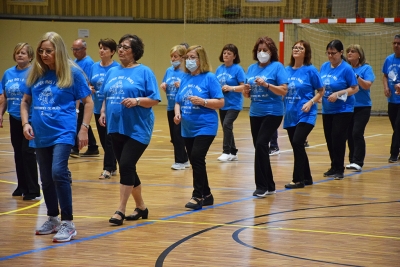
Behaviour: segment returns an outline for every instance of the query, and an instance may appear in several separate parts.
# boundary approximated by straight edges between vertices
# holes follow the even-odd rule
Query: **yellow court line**
[[[38,206],[44,202],[44,197],[42,197],[40,200],[40,201],[26,207],[20,208],[18,209],[5,212],[1,212],[0,215],[5,215],[18,212],[25,210],[30,209],[34,207]],[[2,180],[0,180],[1,183],[17,184],[18,183]],[[43,193],[44,192],[40,191],[42,196],[43,196]]]

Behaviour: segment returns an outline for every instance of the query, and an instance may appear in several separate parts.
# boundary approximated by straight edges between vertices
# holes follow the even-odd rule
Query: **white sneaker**
[[[190,168],[190,166],[191,166],[189,161],[188,161],[184,163],[185,168]]]
[[[176,170],[184,170],[185,168],[185,163],[174,163],[171,167],[171,169]]]
[[[55,236],[53,238],[53,242],[67,242],[71,240],[72,239],[74,239],[77,234],[74,223],[71,221],[62,221],[61,226],[59,230]]]
[[[39,228],[36,231],[36,235],[44,235],[58,232],[61,226],[61,222],[58,216],[55,217],[49,216],[47,221]]]
[[[219,157],[218,156],[218,160],[224,162],[226,162],[230,160],[230,156],[232,155],[224,153]]]
[[[238,157],[239,156],[235,155],[230,154],[229,161],[238,161]]]
[[[276,191],[265,191],[265,192],[261,194],[257,194],[258,197],[264,197],[268,195],[271,195],[276,194]]]
[[[349,169],[354,170],[358,172],[360,172],[362,169],[362,167],[355,163],[350,163],[352,164],[346,165],[346,169]]]

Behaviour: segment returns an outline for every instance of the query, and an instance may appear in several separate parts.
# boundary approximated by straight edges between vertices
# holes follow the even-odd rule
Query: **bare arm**
[[[79,150],[81,149],[88,144],[88,127],[84,126],[90,124],[91,119],[93,112],[93,108],[94,104],[91,95],[89,95],[86,97],[81,99],[84,105],[84,112],[83,116],[82,125],[79,125],[80,129],[78,135],[79,146]]]
[[[174,110],[175,114],[174,119],[175,124],[178,125],[181,121],[181,115],[180,104],[176,103],[175,102]]]
[[[323,87],[316,90],[318,91],[317,93],[314,97],[304,104],[302,108],[302,111],[307,112],[309,112],[312,106],[316,103],[320,102],[325,92],[325,90]]]
[[[4,93],[0,95],[0,128],[3,128],[3,116],[7,108],[7,103],[6,98],[5,91],[2,92]]]
[[[358,76],[357,80],[359,85],[361,86],[361,88],[366,90],[370,89],[370,86],[371,88],[373,82],[366,80],[365,80],[359,76]]]
[[[193,96],[188,99],[192,102],[192,104],[201,106],[212,109],[218,109],[224,106],[224,100],[223,98],[217,99],[205,99],[197,96]]]
[[[384,90],[384,94],[386,97],[390,97],[391,96],[391,92],[388,85],[388,78],[386,74],[384,74],[382,79],[383,83]]]
[[[146,108],[149,108],[158,104],[159,102],[158,100],[154,100],[148,97],[139,97],[135,98],[126,98],[120,103],[123,105],[128,108],[130,108],[138,106]]]
[[[242,82],[241,84],[240,82],[238,86],[232,86],[226,85],[222,86],[222,91],[225,92],[235,92],[239,93],[243,92],[243,91],[245,87],[244,83]]]
[[[23,129],[23,133],[26,139],[28,140],[32,140],[34,137],[34,133],[32,128],[30,124],[29,123],[29,114],[32,98],[30,95],[24,94],[24,95],[21,101],[20,112]]]

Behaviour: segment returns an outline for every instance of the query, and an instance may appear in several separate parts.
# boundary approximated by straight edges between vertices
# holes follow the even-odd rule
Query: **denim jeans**
[[[234,138],[233,129],[233,124],[235,120],[236,120],[238,116],[240,111],[238,110],[219,110],[220,121],[223,128],[223,153],[228,154],[236,155],[238,150],[236,147]]]
[[[112,142],[111,137],[107,132],[107,131],[106,127],[101,126],[98,120],[100,118],[100,114],[93,114],[95,115],[96,125],[100,141],[104,151],[103,168],[103,170],[106,170],[110,172],[117,170],[117,164],[116,160],[112,146]]]
[[[72,199],[72,193],[68,171],[68,161],[72,145],[66,144],[57,144],[52,146],[43,148],[36,148],[37,161],[38,161],[44,199],[46,204],[48,216],[57,216],[60,214],[58,205],[60,206],[61,214],[61,220],[73,220]]]

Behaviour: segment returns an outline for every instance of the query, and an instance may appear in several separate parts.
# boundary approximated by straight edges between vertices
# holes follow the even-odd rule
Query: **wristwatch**
[[[82,125],[88,129],[89,129],[90,126],[87,124],[83,122],[82,121]]]
[[[135,105],[140,106],[140,99],[139,98],[135,98],[137,102],[137,104]]]
[[[207,99],[204,99],[204,106],[205,108],[208,103]]]
[[[79,109],[76,109],[76,113],[78,114],[80,112]]]

